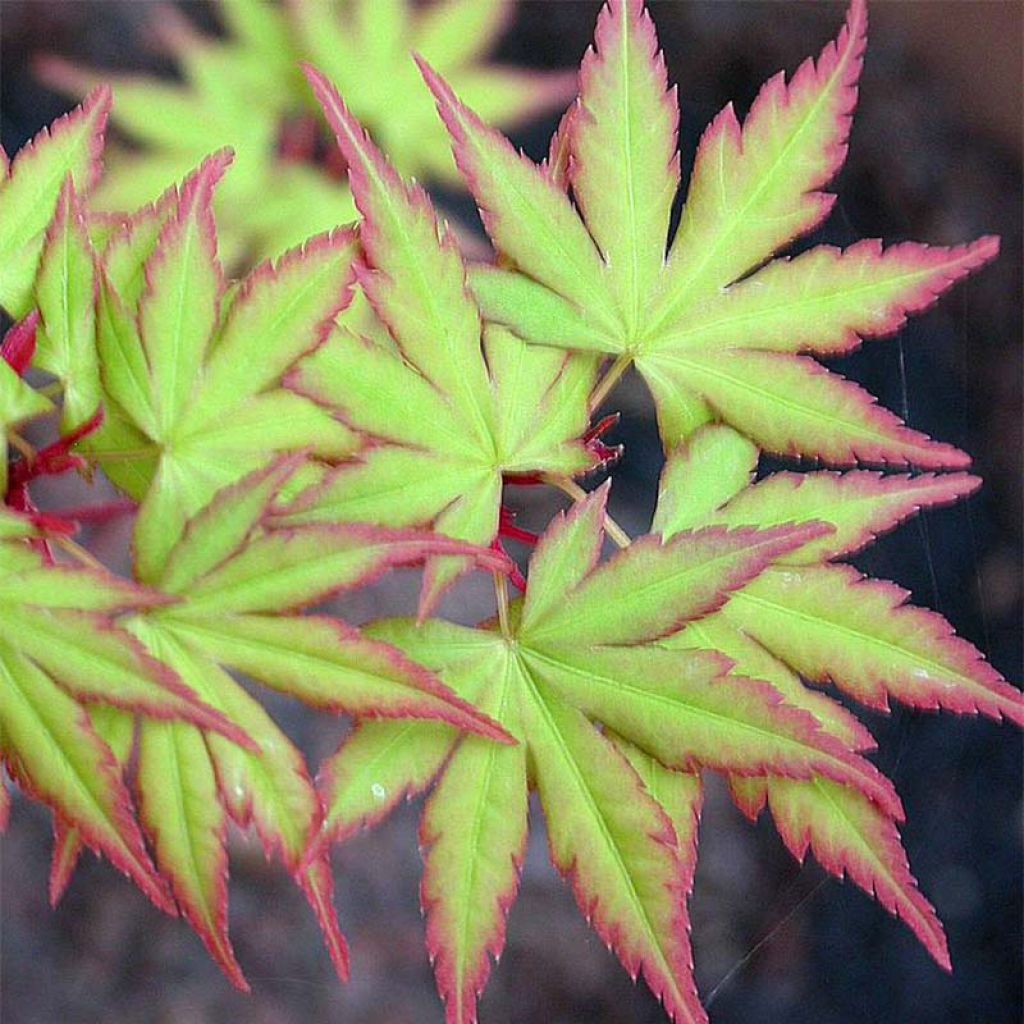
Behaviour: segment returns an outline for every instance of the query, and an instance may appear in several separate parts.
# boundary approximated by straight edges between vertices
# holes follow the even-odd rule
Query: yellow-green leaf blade
[[[117,765],[108,747],[97,737],[83,709],[4,639],[0,644],[0,740],[6,765],[14,778],[32,794],[50,805],[68,824],[77,827],[86,843],[106,856],[121,871],[128,875],[156,905],[173,913],[173,907],[147,856]]]
[[[186,724],[145,722],[140,732],[138,782],[141,818],[152,841],[160,869],[169,880],[180,907],[214,959],[237,989],[249,991],[228,937],[226,823],[224,811],[217,794],[216,777],[201,733]]]
[[[35,295],[41,318],[34,364],[59,378],[63,386],[62,429],[69,432],[86,422],[96,411],[100,401],[99,371],[95,343],[95,297],[96,283],[93,256],[83,209],[70,176],[62,188],[53,221],[48,231],[35,286]]]
[[[665,327],[694,302],[734,281],[797,236],[813,228],[830,210],[835,197],[819,191],[836,174],[844,159],[865,45],[866,6],[863,0],[854,0],[837,41],[828,44],[817,61],[805,61],[787,86],[782,72],[770,80],[758,94],[742,130],[730,104],[713,121],[701,140],[684,210],[668,261],[668,280],[659,320]]]
[[[662,810],[645,791],[639,778],[609,741],[598,734],[579,712],[533,687],[521,698],[524,728],[531,739],[531,761],[548,826],[551,860],[570,879],[579,905],[603,940],[612,947],[632,976],[642,973],[654,993],[663,1000],[673,1021],[701,1023],[707,1019],[697,997],[688,938],[682,877],[672,826]]]
[[[904,604],[908,594],[890,583],[864,579],[850,566],[787,567],[771,570],[734,597],[726,613],[740,626],[804,676],[817,681],[830,680],[868,706],[886,708],[890,695],[908,705],[1024,722],[1024,697],[1004,680],[971,644],[955,635],[949,623],[939,614]]]
[[[573,162],[569,165],[573,190],[589,229],[609,266],[609,275],[630,334],[636,333],[664,265],[671,208],[679,183],[679,159],[676,150],[679,114],[674,94],[668,92],[666,70],[650,15],[637,0],[612,0],[599,14],[595,34],[595,48],[585,54],[580,74],[580,109],[572,123]]]
[[[44,129],[18,153],[0,186],[0,304],[12,317],[21,318],[30,311],[33,285],[40,253],[44,245],[45,231],[52,218],[63,183],[70,174],[79,193],[87,192],[99,175],[103,137],[111,102],[110,87],[100,86],[82,104]]]

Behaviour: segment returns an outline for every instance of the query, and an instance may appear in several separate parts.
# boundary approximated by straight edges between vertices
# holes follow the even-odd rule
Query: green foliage
[[[846,701],[884,710],[890,702],[1024,723],[1024,700],[944,619],[842,562],[922,508],[954,502],[977,488],[963,453],[915,432],[804,353],[828,357],[890,332],[996,253],[993,238],[950,249],[868,242],[786,258],[775,253],[822,221],[834,199],[822,190],[842,164],[864,48],[866,9],[854,0],[840,37],[792,78],[768,82],[742,126],[728,106],[703,135],[679,229],[669,245],[669,216],[679,183],[676,101],[642,0],[608,0],[548,161],[538,168],[479,118],[515,119],[559,92],[477,64],[500,25],[499,4],[456,1],[420,9],[397,0],[274,7],[234,0],[223,8],[234,35],[215,43],[174,22],[168,32],[190,84],[123,88],[114,116],[153,147],[105,186],[122,197],[126,173],[161,197],[131,213],[99,214],[95,189],[109,94],[104,88],[22,151],[0,183],[0,304],[17,321],[0,346],[0,486],[0,755],[12,779],[56,818],[51,898],[59,899],[84,845],[109,858],[163,910],[185,916],[234,985],[248,989],[227,932],[228,823],[253,829],[309,899],[340,977],[348,976],[347,950],[334,913],[330,847],[432,786],[423,817],[427,943],[450,1021],[468,1024],[504,938],[527,838],[529,790],[539,793],[555,867],[568,877],[582,912],[634,977],[641,973],[674,1021],[706,1021],[693,975],[688,917],[706,772],[724,775],[736,804],[752,819],[767,805],[788,848],[855,882],[905,922],[944,969],[951,961],[941,924],[912,877],[898,831],[904,811],[894,788],[867,757],[875,741]],[[590,418],[632,364],[651,387],[667,459],[650,533],[631,540],[606,512],[608,486],[580,487],[617,459]],[[68,470],[106,475],[134,513],[130,581],[116,576],[73,540],[74,518],[34,507],[32,482]],[[283,187],[273,127],[304,97],[297,54],[320,60],[305,71],[338,142],[361,224],[336,228],[348,208],[300,175]],[[408,171],[452,172],[406,53],[412,43],[453,142],[456,161],[499,254],[494,264],[471,264]],[[304,759],[244,680],[356,722],[314,781]],[[353,627],[333,614],[329,601],[410,564],[424,566],[418,617]],[[503,502],[506,485],[545,485],[573,499],[537,539],[516,528]],[[438,615],[444,592],[468,570],[490,574],[495,594],[471,628]],[[224,277],[219,249],[272,245],[315,226],[323,232],[234,281]],[[757,472],[761,451],[810,457],[842,470]],[[57,439],[39,449],[18,433],[22,422],[59,418]],[[524,571],[503,552],[505,540],[537,542]],[[239,216],[271,194],[273,215],[246,226]],[[913,466],[938,472],[889,474],[860,464]]]
[[[92,200],[98,210],[129,211],[155,199],[171,181],[184,177],[210,153],[227,145],[235,152],[236,166],[218,198],[219,238],[228,266],[274,256],[357,216],[342,163],[318,160],[320,128],[316,107],[298,69],[301,61],[316,63],[343,90],[350,107],[403,173],[452,185],[458,181],[445,133],[408,53],[424,53],[492,120],[508,127],[571,101],[575,75],[523,70],[484,62],[502,32],[512,7],[504,0],[434,0],[423,6],[412,0],[289,0],[278,5],[264,0],[222,0],[219,10],[227,38],[202,35],[184,19],[163,7],[150,24],[181,72],[182,82],[84,69],[50,55],[39,62],[42,76],[59,90],[79,96],[101,81],[113,85],[117,98],[112,123],[139,147],[114,150],[111,168]]]

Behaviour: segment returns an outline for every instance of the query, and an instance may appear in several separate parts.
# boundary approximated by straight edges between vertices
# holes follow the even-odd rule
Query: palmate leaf
[[[269,856],[279,854],[316,911],[339,975],[347,976],[347,952],[333,910],[332,878],[325,858],[303,859],[320,826],[321,808],[300,753],[260,705],[226,670],[230,669],[319,709],[368,717],[432,719],[506,743],[510,739],[500,727],[393,648],[327,616],[293,614],[340,591],[366,584],[393,566],[418,562],[433,554],[478,558],[491,570],[504,570],[504,558],[431,534],[357,526],[315,525],[263,531],[273,501],[302,458],[296,455],[222,490],[186,527],[181,537],[154,571],[156,585],[170,597],[163,605],[137,613],[125,624],[160,662],[173,667],[209,704],[253,739],[257,749],[243,749],[186,723],[145,722],[141,725],[137,782],[143,827],[153,844],[159,866],[183,912],[231,981],[240,989],[248,989],[227,934],[227,821],[255,828]]]
[[[171,180],[180,179],[210,152],[228,144],[237,153],[237,167],[217,198],[223,257],[229,265],[272,256],[355,218],[356,212],[342,169],[314,164],[319,124],[298,66],[303,59],[315,62],[341,83],[353,109],[403,173],[454,183],[455,171],[442,126],[438,124],[430,98],[409,59],[411,49],[427,53],[493,121],[511,128],[536,114],[564,106],[571,99],[574,75],[487,65],[483,60],[499,36],[512,8],[505,0],[440,0],[424,7],[413,0],[292,0],[278,4],[260,0],[225,0],[218,8],[228,34],[220,38],[202,34],[167,7],[153,14],[152,27],[181,70],[182,84],[144,76],[86,70],[51,56],[39,62],[40,73],[53,87],[78,96],[99,81],[112,83],[118,100],[112,122],[139,146],[113,150],[110,169],[96,196],[97,208],[128,211],[155,199]]]
[[[886,710],[890,697],[914,707],[983,714],[1024,724],[1024,699],[940,615],[904,604],[909,594],[889,583],[865,579],[851,567],[829,561],[854,553],[922,508],[951,503],[976,489],[979,480],[965,474],[905,476],[855,470],[848,472],[777,473],[751,485],[758,458],[753,445],[726,426],[706,426],[670,457],[662,478],[654,529],[666,537],[700,526],[750,524],[767,529],[780,523],[825,522],[836,528],[831,533],[783,555],[775,565],[732,595],[720,611],[690,625],[666,642],[673,647],[719,651],[734,660],[736,674],[769,681],[791,704],[808,710],[826,731],[859,750],[874,746],[867,731],[831,697],[804,686],[799,677],[818,683],[833,682],[838,689],[870,707]],[[827,780],[796,781],[733,779],[733,789],[742,808],[754,818],[768,801],[786,845],[801,859],[809,846],[829,872],[847,875],[905,921],[940,964],[948,969],[951,962],[941,924],[917,889],[901,847],[895,822],[850,788]]]
[[[108,157],[109,169],[93,198],[96,210],[129,211],[157,199],[170,181],[182,179],[211,152],[228,144],[237,155],[236,169],[219,194],[217,207],[222,253],[229,266],[236,267],[253,260],[275,256],[309,238],[355,219],[355,211],[347,187],[313,165],[294,162],[281,153],[279,144],[286,118],[306,103],[296,65],[302,54],[290,51],[284,14],[259,0],[223,4],[223,11],[271,18],[278,46],[269,50],[248,37],[224,40],[202,35],[176,20],[168,24],[167,8],[155,13],[152,21],[180,67],[185,81],[180,84],[145,76],[84,69],[52,56],[39,61],[39,73],[53,88],[77,96],[101,81],[112,84],[117,98],[111,122],[138,146],[131,148],[112,146]]]
[[[425,6],[407,0],[348,0],[340,5],[327,0],[295,0],[290,11],[303,58],[318,66],[340,88],[354,116],[362,122],[401,174],[455,184],[458,179],[445,134],[434,113],[430,97],[409,58],[410,51],[425,54],[496,123],[514,127],[537,114],[562,108],[572,97],[575,76],[571,73],[531,71],[486,64],[483,59],[493,48],[515,8],[505,0],[437,0]]]
[[[477,308],[467,292],[464,267],[451,234],[439,226],[425,193],[417,186],[406,186],[372,143],[323,75],[308,71],[349,166],[352,187],[365,220],[360,230],[365,262],[358,279],[375,312],[391,334],[384,345],[341,327],[287,379],[290,387],[338,410],[348,424],[375,439],[353,463],[340,465],[319,488],[300,497],[286,521],[365,521],[397,526],[432,522],[440,533],[488,546],[497,536],[503,474],[577,474],[593,465],[593,458],[579,439],[588,423],[586,399],[593,381],[594,359],[529,348],[502,329],[483,328]],[[462,567],[450,560],[432,564],[425,579],[424,610],[429,609]]]
[[[598,566],[606,488],[549,527],[534,555],[525,600],[514,606],[507,632],[492,623],[476,630],[434,621],[378,623],[371,631],[437,672],[454,690],[498,720],[521,744],[505,748],[431,724],[363,723],[320,772],[327,812],[314,858],[329,840],[378,819],[404,795],[419,791],[445,766],[424,814],[423,839],[428,846],[423,886],[429,945],[450,1021],[475,1021],[475,1001],[504,942],[504,917],[515,896],[526,829],[525,783],[537,788],[548,824],[553,862],[570,877],[581,909],[633,976],[642,973],[675,1020],[706,1020],[694,987],[684,902],[693,878],[695,817],[701,793],[693,772],[703,767],[754,777],[825,778],[850,786],[893,816],[901,813],[898,797],[872,766],[818,727],[809,713],[785,706],[770,685],[731,678],[728,660],[714,653],[668,650],[657,641],[689,620],[706,616],[777,558],[822,534],[820,525],[695,532],[665,545],[650,537]]]
[[[115,866],[130,876],[157,905],[173,913],[173,905],[149,861],[115,757],[87,712],[98,702],[157,719],[186,721],[227,738],[225,744],[250,743],[246,733],[188,687],[172,669],[151,657],[115,620],[116,614],[166,603],[164,596],[96,570],[48,564],[40,552],[13,541],[0,542],[0,709],[0,753],[11,774],[26,791],[52,808],[61,830],[74,832],[76,839],[108,857]]]
[[[866,16],[864,0],[853,0],[844,29],[815,62],[805,62],[788,85],[781,73],[764,85],[742,128],[730,104],[716,117],[701,140],[680,224],[666,259],[670,212],[680,177],[675,145],[679,111],[674,91],[669,91],[655,32],[642,0],[610,0],[599,16],[595,45],[583,61],[578,102],[553,151],[576,201],[483,123],[426,61],[420,63],[451,134],[457,160],[504,265],[474,269],[470,282],[485,315],[532,342],[614,355],[616,376],[633,363],[644,377],[657,404],[661,434],[667,450],[708,420],[725,421],[771,452],[817,458],[836,465],[870,463],[959,468],[969,461],[963,453],[908,428],[858,388],[801,353],[832,355],[852,350],[864,338],[895,333],[908,314],[924,309],[952,284],[993,257],[999,245],[993,237],[948,250],[907,243],[883,252],[879,242],[863,242],[843,251],[822,247],[793,259],[769,260],[778,250],[821,223],[835,198],[821,191],[843,164],[865,43]]]
[[[331,459],[347,455],[358,445],[352,432],[314,403],[278,386],[281,377],[298,358],[318,345],[331,318],[349,302],[356,242],[352,232],[340,231],[313,239],[275,262],[259,265],[229,294],[218,262],[211,206],[214,190],[231,158],[223,152],[210,158],[180,187],[125,222],[108,241],[101,261],[98,331],[106,423],[88,448],[111,478],[141,504],[135,528],[136,564],[140,579],[152,580],[190,517],[203,508],[216,491],[271,461],[277,452],[299,450]]]

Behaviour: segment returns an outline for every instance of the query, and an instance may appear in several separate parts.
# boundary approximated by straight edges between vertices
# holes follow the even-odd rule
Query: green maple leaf
[[[302,607],[320,604],[336,593],[366,584],[391,567],[420,561],[430,554],[475,558],[491,569],[504,569],[503,558],[430,534],[355,526],[317,525],[263,531],[271,505],[302,457],[292,457],[219,492],[187,526],[182,536],[157,565],[140,546],[135,557],[149,565],[156,586],[173,599],[131,615],[123,624],[160,662],[176,671],[212,707],[252,741],[245,748],[186,722],[142,722],[137,773],[141,823],[154,848],[157,863],[183,913],[234,985],[248,990],[228,937],[226,828],[230,819],[243,827],[253,825],[269,856],[278,853],[315,909],[339,975],[347,977],[347,950],[332,907],[333,880],[326,857],[304,862],[304,854],[318,834],[322,810],[300,753],[257,701],[229,673],[229,669],[322,710],[370,716],[428,718],[507,742],[508,734],[397,650],[325,615],[298,615]],[[58,845],[53,877],[66,877],[74,857],[74,834]]]
[[[515,8],[505,0],[449,0],[418,6],[406,0],[347,0],[340,4],[325,0],[298,0],[293,7],[293,17],[303,59],[315,64],[337,85],[354,116],[359,119],[401,174],[454,184],[460,183],[442,125],[438,123],[431,100],[408,57],[411,51],[425,54],[495,123],[514,126],[539,113],[563,107],[572,96],[575,74],[528,71],[484,64],[485,55],[493,48]]]
[[[727,660],[714,653],[671,650],[657,642],[690,621],[709,614],[771,562],[822,534],[819,524],[729,531],[719,528],[687,534],[666,544],[648,536],[599,566],[606,487],[550,526],[533,556],[526,596],[501,632],[494,623],[475,630],[436,621],[379,623],[371,631],[437,672],[455,691],[492,716],[521,742],[515,748],[458,736],[443,727],[408,723],[363,723],[321,771],[328,815],[313,857],[330,841],[382,816],[405,795],[423,789],[440,769],[441,778],[426,806],[422,831],[427,848],[423,888],[428,944],[450,1021],[474,1022],[476,998],[504,941],[504,918],[514,899],[526,835],[527,787],[537,788],[547,821],[553,862],[570,877],[581,910],[634,976],[641,972],[676,1020],[704,1020],[693,982],[685,904],[693,873],[693,811],[699,796],[699,776],[674,777],[665,765],[690,774],[703,766],[744,775],[833,780],[898,815],[899,798],[872,766],[818,727],[810,713],[785,706],[770,685],[732,678]]]
[[[791,705],[809,711],[826,731],[857,750],[874,747],[870,734],[836,701],[800,682],[833,683],[842,692],[874,709],[887,710],[890,697],[912,707],[982,714],[1024,725],[1024,699],[939,614],[907,605],[908,593],[889,583],[864,578],[852,568],[832,561],[854,553],[922,508],[950,503],[972,492],[981,481],[966,474],[883,475],[869,471],[777,473],[751,485],[758,458],[757,448],[728,427],[711,425],[698,430],[687,444],[671,455],[662,478],[654,529],[667,539],[684,530],[741,524],[767,529],[782,523],[825,522],[835,531],[781,557],[778,563],[732,595],[723,609],[684,629],[666,643],[680,648],[714,650],[731,658],[736,674],[769,681]],[[941,966],[950,969],[950,957],[940,921],[915,886],[894,820],[855,790],[823,778],[806,781],[737,778],[731,784],[739,806],[755,819],[767,800],[785,843],[801,861],[809,847],[829,872],[848,876],[906,922]]]
[[[299,61],[312,60],[341,82],[354,110],[403,172],[454,183],[454,164],[428,95],[407,57],[413,48],[427,53],[497,122],[510,127],[537,113],[563,105],[571,97],[573,76],[496,67],[482,62],[505,24],[511,6],[503,0],[444,0],[423,8],[409,0],[294,0],[280,6],[260,0],[226,0],[218,6],[229,35],[225,38],[206,37],[164,8],[153,19],[154,27],[181,69],[183,84],[146,77],[85,70],[53,57],[39,63],[44,78],[56,87],[78,95],[100,80],[113,84],[117,98],[112,122],[142,148],[114,150],[109,173],[94,199],[98,209],[130,210],[155,199],[170,181],[180,179],[210,152],[228,144],[237,153],[237,168],[217,200],[225,262],[234,267],[242,259],[275,255],[357,216],[344,180],[290,154],[284,140],[291,127],[308,136],[312,158],[317,127],[309,96],[298,70]]]
[[[877,242],[862,242],[844,251],[821,246],[792,259],[771,259],[777,250],[821,224],[836,197],[821,191],[843,164],[864,50],[866,17],[864,0],[854,0],[839,38],[786,82],[781,73],[763,86],[742,128],[730,104],[716,117],[701,139],[678,231],[666,256],[671,207],[679,185],[679,160],[675,150],[679,106],[668,84],[653,25],[641,0],[610,0],[599,15],[595,45],[582,62],[579,102],[566,119],[551,152],[575,199],[483,123],[424,60],[420,63],[451,134],[457,160],[505,266],[474,271],[471,285],[485,315],[533,342],[593,351],[616,357],[609,385],[633,363],[652,391],[667,450],[706,421],[724,420],[771,452],[819,458],[838,466],[863,462],[958,468],[970,461],[963,453],[908,428],[859,389],[802,353],[835,355],[851,351],[865,337],[892,334],[909,314],[925,308],[947,287],[993,257],[999,245],[993,237],[948,250],[906,243],[883,251]]]
[[[99,178],[104,132],[111,102],[110,88],[101,85],[77,108],[45,128],[22,149],[10,165],[5,154],[0,151],[2,174],[0,181],[0,305],[15,318],[24,318],[32,309],[32,291],[47,228],[53,216],[65,179],[70,175],[79,193],[88,190]]]
[[[364,259],[356,273],[367,299],[389,334],[371,340],[342,325],[288,377],[287,385],[337,411],[348,424],[371,439],[354,462],[340,466],[288,510],[288,522],[366,521],[395,526],[432,522],[438,531],[476,544],[489,545],[497,536],[503,476],[526,474],[575,475],[595,462],[580,439],[588,424],[587,397],[593,382],[594,359],[526,346],[501,328],[486,327],[466,287],[465,269],[451,233],[439,225],[423,189],[404,185],[322,75],[308,71],[349,166],[351,183],[364,220],[360,233]],[[424,609],[428,609],[459,572],[460,563],[449,560],[433,563],[425,579]]]
[[[5,540],[0,547],[0,754],[12,777],[30,794],[52,808],[58,821],[135,881],[158,906],[174,912],[165,888],[153,869],[131,810],[131,802],[111,751],[99,733],[90,714],[97,702],[160,719],[177,719],[217,731],[227,745],[248,741],[243,730],[202,700],[170,668],[154,659],[115,619],[119,613],[166,603],[164,596],[97,570],[49,564],[42,554],[22,542]]]
[[[179,537],[186,521],[204,507],[216,491],[271,461],[279,451],[301,450],[333,460],[349,453],[358,445],[353,432],[312,402],[278,386],[281,377],[299,357],[318,345],[328,322],[349,301],[356,242],[352,232],[339,231],[316,238],[273,262],[262,263],[231,291],[226,285],[219,262],[211,207],[215,185],[231,160],[222,152],[210,158],[180,187],[124,222],[110,237],[100,258],[97,338],[106,422],[88,449],[116,484],[141,503],[134,530],[140,578],[149,580]]]
[[[89,190],[99,175],[104,132],[110,105],[110,89],[101,86],[82,105],[38,133],[10,162],[0,150],[0,306],[21,322],[14,330],[23,332],[26,341],[36,334],[39,317],[33,310],[39,292],[47,296],[47,311],[54,312],[58,304],[56,266],[62,234],[67,235],[77,211],[76,190]],[[27,420],[50,413],[53,403],[22,379],[21,370],[0,357],[0,493],[6,494],[8,482],[8,431]],[[41,336],[38,364],[46,369],[54,369],[46,354],[53,346]],[[73,396],[69,405],[69,417],[76,416],[90,400]],[[84,343],[89,321],[71,326]],[[72,302],[78,314],[81,295],[75,294]],[[94,344],[90,335],[86,345],[91,352]]]
[[[61,429],[69,434],[89,421],[97,412],[101,398],[99,365],[96,347],[95,295],[97,285],[93,251],[89,235],[86,213],[72,178],[68,177],[60,194],[46,238],[34,287],[35,302],[40,318],[33,364],[56,378],[62,385]]]

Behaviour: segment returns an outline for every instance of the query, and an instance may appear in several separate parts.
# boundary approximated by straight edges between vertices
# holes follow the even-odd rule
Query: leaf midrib
[[[672,347],[690,336],[724,329],[774,316],[784,311],[813,309],[837,299],[857,296],[880,289],[928,278],[947,269],[959,267],[963,262],[962,257],[925,269],[890,276],[878,281],[846,288],[840,288],[818,295],[780,298],[772,305],[751,312],[721,316],[718,320],[701,321],[700,316],[708,307],[696,310],[689,327],[685,316],[671,327],[656,335],[645,344],[645,352],[656,352],[661,346]],[[726,291],[715,296],[709,304],[712,314],[718,306],[728,305],[730,292]],[[814,351],[814,345],[809,345],[800,351]],[[872,336],[874,331],[868,330],[863,336]],[[742,344],[723,347],[742,348]],[[734,294],[739,295],[739,284]],[[898,304],[893,300],[890,305]]]
[[[649,948],[656,950],[666,982],[676,989],[676,998],[680,1006],[686,1003],[675,982],[675,971],[665,954],[656,928],[637,890],[619,847],[594,799],[593,794],[560,731],[554,722],[541,690],[522,657],[517,654],[516,658],[520,674],[536,707],[555,742],[556,747],[567,765],[606,844],[612,854],[614,863],[622,880],[634,912],[640,919],[646,931]],[[587,721],[586,728],[593,728]]]
[[[885,652],[935,669],[940,675],[957,679],[960,685],[967,684],[972,691],[981,690],[995,700],[999,696],[980,686],[971,678],[923,653],[919,655],[891,641],[817,615],[794,608],[778,601],[741,591],[733,596],[733,601],[758,605],[793,618],[848,637],[858,643],[878,647]],[[891,687],[881,680],[882,684],[886,690],[898,697]],[[763,640],[758,640],[771,648],[770,638]],[[890,609],[897,614],[900,606]]]
[[[852,52],[854,41],[851,37],[847,50],[838,61],[827,84],[821,91],[805,117],[779,151],[768,169],[759,176],[758,183],[742,206],[734,212],[731,222],[724,228],[714,233],[712,243],[706,247],[694,266],[686,265],[689,272],[683,275],[681,284],[677,284],[657,322],[658,327],[675,315],[678,308],[693,289],[695,281],[699,282],[699,277],[725,242],[747,219],[747,212],[775,178],[781,165],[783,165],[791,150],[816,118],[821,108],[832,95],[834,85],[845,72]],[[719,147],[719,159],[724,159],[724,147]],[[792,86],[791,82],[786,84],[787,91]],[[807,195],[806,191],[801,193],[800,199]]]

